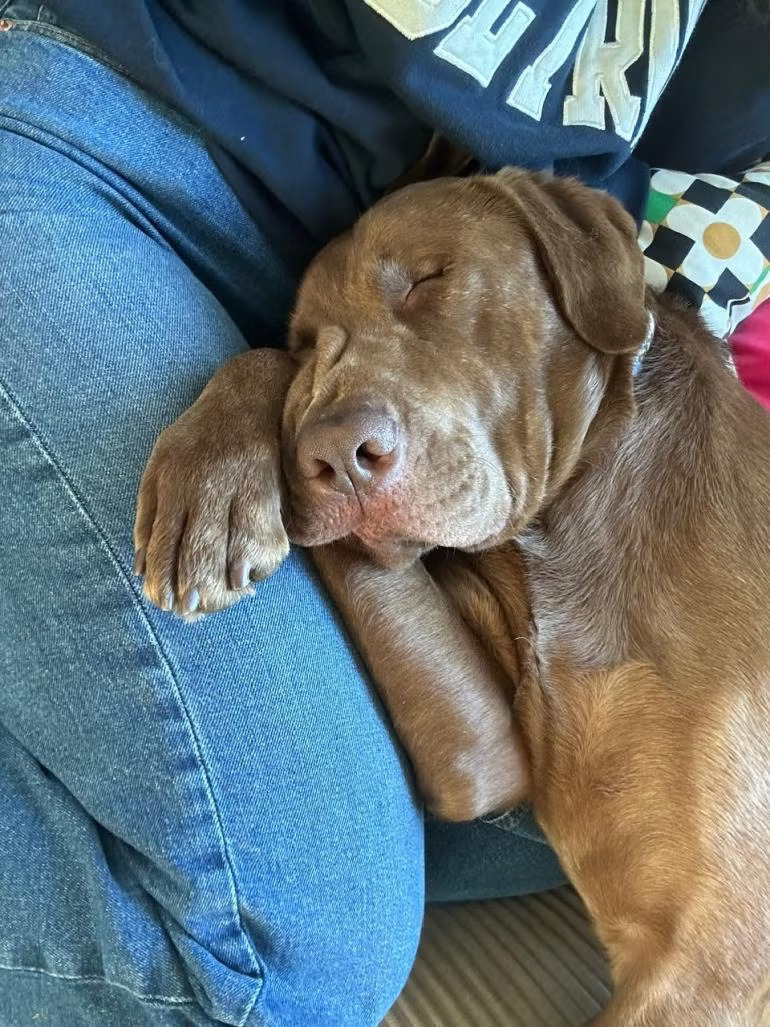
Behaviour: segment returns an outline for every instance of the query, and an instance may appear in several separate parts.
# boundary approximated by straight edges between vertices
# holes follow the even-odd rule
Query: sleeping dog
[[[448,819],[472,819],[527,799],[591,914],[611,959],[616,990],[600,1024],[736,1027],[760,1022],[770,980],[770,417],[741,389],[719,344],[692,313],[646,293],[633,222],[612,198],[574,183],[507,169],[495,175],[417,183],[388,196],[315,259],[301,284],[287,351],[253,350],[225,365],[196,402],[157,442],[142,482],[136,525],[137,564],[149,599],[188,618],[222,608],[244,596],[287,555],[289,539],[313,548],[315,560],[375,678],[430,806]]]

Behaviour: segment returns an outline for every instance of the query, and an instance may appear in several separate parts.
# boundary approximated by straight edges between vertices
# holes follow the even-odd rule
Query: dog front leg
[[[514,720],[504,673],[482,649],[453,606],[420,562],[400,570],[382,569],[343,542],[313,549],[315,563],[376,683],[398,735],[413,764],[419,789],[429,808],[443,819],[461,821],[508,809],[525,799],[529,791],[529,773],[524,751]]]

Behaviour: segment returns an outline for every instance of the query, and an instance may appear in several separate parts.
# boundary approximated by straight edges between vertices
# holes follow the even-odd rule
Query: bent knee
[[[422,881],[410,891],[408,882],[393,880],[385,893],[373,900],[369,908],[358,902],[352,911],[348,893],[341,892],[333,905],[322,904],[311,922],[288,921],[278,927],[278,932],[267,945],[264,957],[265,973],[264,984],[255,1008],[255,1024],[311,1024],[326,1027],[376,1027],[397,999],[405,984],[414,961],[420,934],[423,908]]]

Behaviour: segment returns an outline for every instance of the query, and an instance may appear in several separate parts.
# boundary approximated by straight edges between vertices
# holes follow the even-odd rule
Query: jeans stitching
[[[252,963],[250,970],[259,976],[255,981],[255,993],[247,1005],[239,1024],[245,1024],[258,998],[264,978],[264,971],[252,942],[243,924],[232,858],[226,839],[222,818],[215,795],[197,731],[168,657],[144,609],[139,595],[130,575],[122,565],[105,534],[100,528],[58,460],[47,446],[9,387],[0,378],[0,399],[4,400],[12,415],[25,429],[31,442],[56,474],[75,507],[91,529],[129,592],[134,609],[143,624],[161,665],[170,682],[192,742],[194,755],[213,817],[225,869],[232,914],[245,941]]]
[[[150,1005],[183,1006],[196,1005],[195,1000],[191,998],[181,998],[153,994],[144,995],[135,991],[124,984],[102,977],[73,975],[63,974],[41,968],[0,964],[0,971],[34,974],[57,980],[68,981],[74,983],[97,984],[104,985],[122,990],[146,1004]]]
[[[124,68],[98,48],[94,46],[86,39],[52,22],[41,19],[41,15],[45,9],[45,5],[40,5],[38,12],[37,20],[21,19],[10,18],[13,24],[13,30],[27,32],[48,38],[102,64],[127,78],[131,78]],[[6,5],[0,5],[0,16],[11,6],[14,0],[10,0]]]

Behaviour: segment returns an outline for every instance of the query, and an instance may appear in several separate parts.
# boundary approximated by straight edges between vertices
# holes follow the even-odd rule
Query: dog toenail
[[[250,568],[248,564],[244,562],[238,562],[231,569],[231,579],[232,587],[236,589],[241,589],[246,587],[249,582],[249,574]]]

